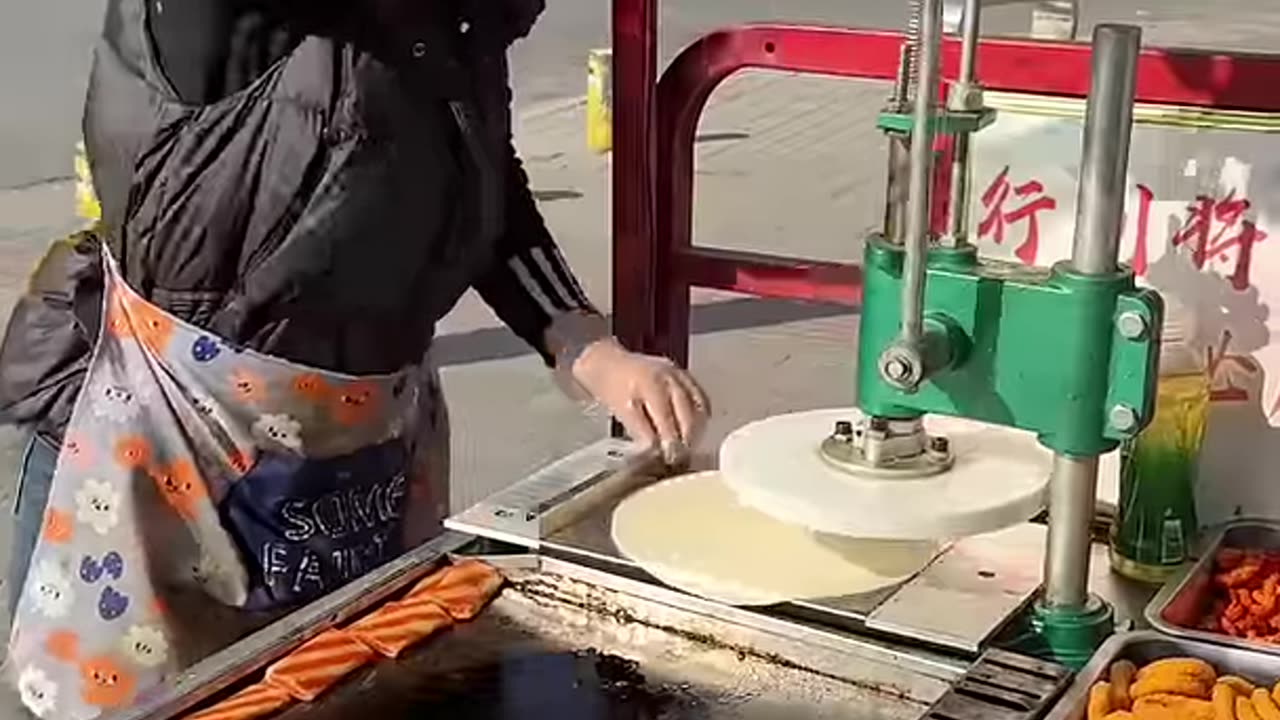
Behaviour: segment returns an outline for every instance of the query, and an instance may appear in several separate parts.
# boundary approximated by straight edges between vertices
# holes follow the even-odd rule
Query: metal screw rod
[[[959,133],[954,137],[948,224],[946,238],[951,245],[957,246],[966,241],[969,221],[970,167],[969,161],[971,138],[969,133]],[[959,75],[952,91],[966,94],[970,92],[975,76],[977,49],[980,32],[981,0],[965,0],[961,29],[962,46]]]
[[[908,204],[901,317],[902,340],[910,347],[918,348],[923,334],[924,271],[929,239],[930,202],[933,158],[933,119],[938,91],[942,0],[922,0],[922,10],[919,52],[919,82],[916,89],[913,111],[913,130],[910,142],[910,170],[907,200]]]

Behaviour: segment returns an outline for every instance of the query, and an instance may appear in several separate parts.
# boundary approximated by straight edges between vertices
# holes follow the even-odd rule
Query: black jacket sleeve
[[[53,244],[31,278],[29,288],[14,306],[0,349],[0,424],[31,424],[48,437],[59,438],[71,415],[81,383],[87,371],[93,342],[98,333],[103,282],[99,239],[93,232],[85,232]]]
[[[538,351],[549,365],[554,361],[544,343],[544,334],[555,316],[567,312],[596,312],[553,239],[539,211],[529,186],[528,178],[514,149],[510,147],[507,162],[505,226],[492,264],[474,284],[482,298],[515,333]]]

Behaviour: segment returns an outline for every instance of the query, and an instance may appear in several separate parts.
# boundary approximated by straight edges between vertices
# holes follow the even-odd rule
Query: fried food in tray
[[[1202,620],[1201,629],[1252,641],[1280,645],[1280,551],[1246,549],[1227,547],[1219,549],[1214,558],[1212,581],[1213,601],[1209,611]]]
[[[1231,675],[1219,675],[1213,666],[1201,659],[1190,657],[1171,657],[1156,660],[1137,668],[1126,659],[1113,663],[1106,678],[1095,683],[1090,690],[1086,714],[1087,720],[1256,720],[1280,720],[1280,684],[1271,677],[1272,686],[1257,686],[1247,679]]]

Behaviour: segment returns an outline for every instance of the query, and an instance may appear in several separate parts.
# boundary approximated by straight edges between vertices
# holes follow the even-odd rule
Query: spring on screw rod
[[[899,112],[905,112],[916,97],[918,92],[920,59],[924,9],[923,0],[908,0],[909,10],[897,85],[895,89],[895,109]]]

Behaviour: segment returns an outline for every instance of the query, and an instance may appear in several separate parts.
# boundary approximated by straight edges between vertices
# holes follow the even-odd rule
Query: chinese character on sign
[[[1140,277],[1145,276],[1149,261],[1148,247],[1151,209],[1155,198],[1154,192],[1144,185],[1138,185],[1138,206],[1134,252],[1131,263],[1134,274]]]
[[[1026,220],[1026,228],[1023,243],[1014,251],[1018,259],[1027,264],[1035,264],[1039,243],[1039,225],[1037,213],[1056,209],[1057,205],[1055,198],[1044,195],[1044,186],[1034,179],[1020,185],[1014,185],[1008,180],[1009,169],[1007,165],[980,197],[986,214],[979,225],[978,232],[980,240],[989,237],[997,244],[1003,244],[1007,225],[1013,225]],[[1006,205],[1011,195],[1022,203],[1013,209],[1006,209]]]
[[[1236,199],[1233,190],[1222,200],[1201,195],[1188,209],[1188,218],[1173,239],[1173,247],[1188,246],[1192,252],[1192,258],[1197,268],[1203,269],[1209,262],[1235,262],[1229,276],[1233,288],[1242,291],[1249,287],[1253,246],[1267,238],[1266,233],[1259,229],[1254,222],[1244,217],[1251,203],[1245,198]]]

